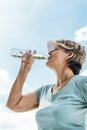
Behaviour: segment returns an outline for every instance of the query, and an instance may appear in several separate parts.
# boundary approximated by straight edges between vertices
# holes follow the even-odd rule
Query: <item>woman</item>
[[[36,115],[36,119],[38,127],[38,130],[84,130],[85,128],[85,114],[87,111],[87,77],[85,76],[80,76],[79,74],[82,67],[82,65],[85,60],[86,54],[83,46],[73,41],[67,40],[59,40],[57,41],[48,41],[48,50],[49,56],[46,65],[50,68],[55,72],[57,78],[57,82],[55,84],[51,85],[43,86],[35,91],[31,93],[24,95],[22,95],[22,88],[29,71],[30,71],[34,62],[34,60],[32,54],[30,50],[24,54],[23,53],[20,69],[17,77],[13,85],[8,99],[7,106],[14,111],[21,112],[28,111],[39,107],[40,108],[37,112]]]

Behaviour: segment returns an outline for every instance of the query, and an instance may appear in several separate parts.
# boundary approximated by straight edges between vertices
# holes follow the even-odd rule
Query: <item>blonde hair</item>
[[[82,65],[86,59],[86,53],[84,48],[85,47],[81,45],[81,44],[74,41],[68,40],[63,40],[65,39],[61,40],[57,40],[56,43],[64,44],[63,50],[64,48],[65,52],[69,53],[67,52],[73,51],[74,52],[74,56],[67,61],[69,67],[70,67],[74,74],[79,74],[80,71],[82,67]],[[67,49],[70,48],[72,49]]]

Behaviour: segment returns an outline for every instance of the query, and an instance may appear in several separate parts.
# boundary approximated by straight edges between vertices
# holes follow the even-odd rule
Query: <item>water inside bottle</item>
[[[11,51],[10,55],[13,57],[21,58],[22,57],[22,53],[26,53],[27,50],[18,48],[12,48]],[[42,54],[38,52],[38,53],[33,54],[33,57],[36,59],[47,59],[47,56],[44,54]]]

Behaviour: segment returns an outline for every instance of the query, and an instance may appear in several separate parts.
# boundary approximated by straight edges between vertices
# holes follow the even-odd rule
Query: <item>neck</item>
[[[57,73],[57,82],[56,86],[61,88],[65,86],[68,82],[74,75],[72,71],[69,69],[64,70],[62,73]]]
[[[53,93],[57,92],[58,91],[64,87],[65,87],[65,86],[74,75],[72,71],[69,71],[65,72],[64,74],[64,71],[62,75],[57,75],[57,82],[55,86],[53,87],[52,92]]]

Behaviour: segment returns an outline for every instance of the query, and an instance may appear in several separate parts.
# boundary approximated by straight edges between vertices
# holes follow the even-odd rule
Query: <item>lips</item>
[[[48,60],[51,59],[51,56],[48,56]]]

